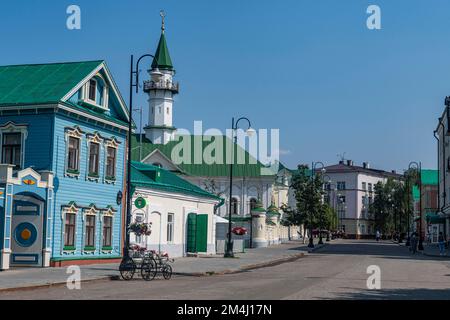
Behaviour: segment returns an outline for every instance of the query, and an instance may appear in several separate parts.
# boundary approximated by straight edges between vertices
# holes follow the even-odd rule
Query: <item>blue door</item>
[[[13,266],[42,266],[43,220],[44,202],[36,198],[29,196],[15,195],[13,202],[12,227],[11,251],[11,259],[10,264]]]

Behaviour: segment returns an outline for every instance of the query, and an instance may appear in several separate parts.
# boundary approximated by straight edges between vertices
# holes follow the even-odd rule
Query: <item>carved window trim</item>
[[[28,135],[28,125],[26,124],[17,124],[13,121],[9,121],[4,124],[0,126],[0,162],[2,162],[3,154],[3,135],[6,133],[20,133],[21,135],[20,158],[21,156],[20,162],[20,166],[19,170],[24,168],[25,153],[25,143],[27,139]]]

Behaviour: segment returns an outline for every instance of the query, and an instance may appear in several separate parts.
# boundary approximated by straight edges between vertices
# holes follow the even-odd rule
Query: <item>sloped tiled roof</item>
[[[229,176],[230,172],[230,164],[226,161],[227,149],[232,145],[229,138],[225,136],[212,136],[213,139],[222,139],[221,143],[223,147],[222,158],[221,163],[206,164],[202,159],[202,164],[196,164],[194,156],[195,147],[194,138],[202,138],[202,136],[180,136],[180,141],[171,141],[164,145],[160,144],[153,144],[147,139],[143,137],[142,150],[142,159],[144,159],[157,149],[168,158],[172,160],[172,153],[175,147],[183,138],[191,139],[190,143],[191,147],[190,154],[191,163],[175,163],[181,170],[185,174],[195,176]],[[265,175],[265,166],[254,158],[245,150],[238,145],[236,149],[244,155],[245,159],[242,164],[235,162],[233,166],[233,176],[238,177],[260,177]],[[135,135],[132,140],[132,160],[139,161],[140,152],[139,143],[139,138]],[[202,142],[203,150],[214,140],[205,141],[207,136],[203,136]],[[236,150],[233,154],[237,155]]]
[[[155,166],[133,161],[131,165],[131,182],[134,187],[146,187],[163,191],[179,193],[217,200],[221,200],[221,198],[204,190],[169,171]]]
[[[104,61],[99,60],[97,61],[76,62],[41,64],[28,64],[22,65],[0,66],[0,106],[40,104],[55,103],[59,102],[67,93],[79,83]]]

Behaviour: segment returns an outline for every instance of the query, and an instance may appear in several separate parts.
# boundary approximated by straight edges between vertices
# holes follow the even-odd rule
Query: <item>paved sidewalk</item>
[[[449,249],[446,249],[443,256],[440,255],[439,247],[437,243],[435,244],[423,242],[423,244],[424,250],[418,250],[417,252],[422,254],[426,256],[434,257],[438,257],[444,259],[450,259],[450,254]],[[406,241],[405,239],[402,243],[398,243],[398,241],[392,241],[392,242],[397,244],[400,246],[406,246]]]
[[[429,256],[445,258],[450,259],[449,253],[448,249],[445,249],[444,254],[442,257],[440,254],[439,248],[438,244],[430,244],[424,243],[423,245],[424,247],[423,254]]]
[[[252,249],[246,249],[246,252],[237,254],[235,258],[224,258],[218,255],[214,256],[177,258],[172,265],[175,274],[190,276],[200,276],[218,274],[235,273],[269,266],[296,260],[308,253],[307,242],[305,245],[301,240],[297,240],[266,248]],[[67,274],[67,268],[63,267],[61,268],[17,268],[0,273],[0,291],[23,288],[44,287],[55,285],[65,284],[70,274]],[[120,275],[118,269],[119,264],[101,264],[80,266],[82,281],[87,281],[111,279],[117,279]],[[319,249],[323,246],[316,246],[315,250]]]

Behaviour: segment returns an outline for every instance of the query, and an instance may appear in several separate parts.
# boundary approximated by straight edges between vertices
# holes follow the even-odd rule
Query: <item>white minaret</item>
[[[149,120],[148,125],[144,128],[146,138],[155,144],[165,144],[174,139],[176,129],[173,125],[172,121],[173,111],[173,96],[179,92],[179,84],[173,82],[173,77],[175,73],[169,53],[164,33],[165,29],[164,19],[166,15],[161,11],[162,22],[161,35],[154,59],[149,72],[151,80],[144,82],[144,91],[148,93],[149,97]]]

